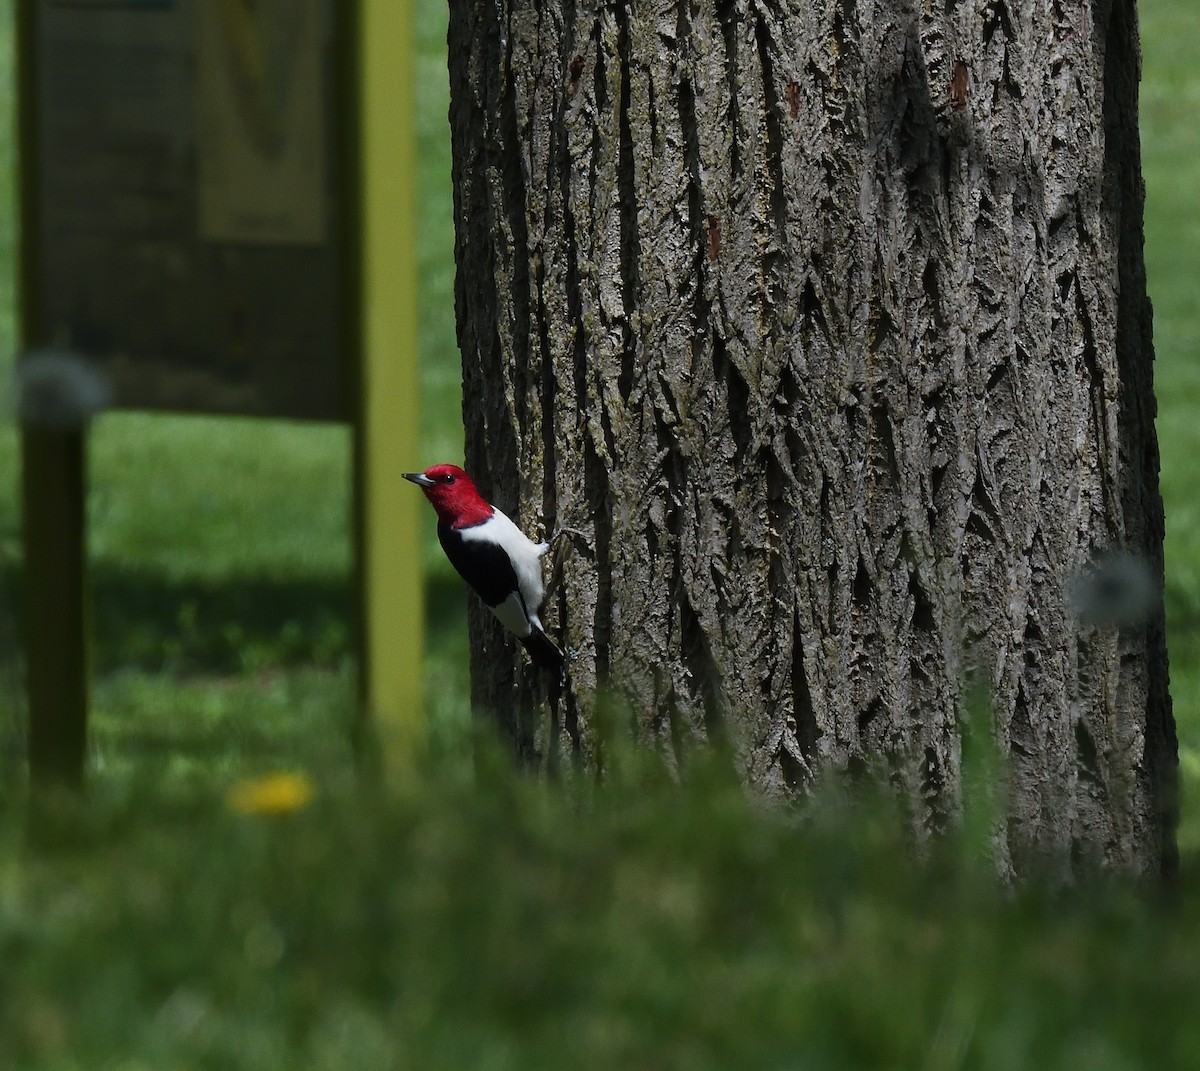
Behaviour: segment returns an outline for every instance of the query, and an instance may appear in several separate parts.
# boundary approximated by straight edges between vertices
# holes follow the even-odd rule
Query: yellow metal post
[[[358,246],[356,289],[359,366],[356,435],[358,562],[361,605],[361,741],[381,759],[384,774],[390,781],[409,770],[425,738],[422,687],[423,621],[420,545],[422,497],[400,477],[417,456],[419,427],[416,238],[416,161],[411,0],[357,0],[352,37],[355,55],[350,65],[356,111],[352,153],[355,160],[352,214]]]

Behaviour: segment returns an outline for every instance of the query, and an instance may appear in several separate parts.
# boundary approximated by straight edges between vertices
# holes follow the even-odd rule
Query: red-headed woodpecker
[[[564,655],[545,633],[538,614],[544,594],[541,559],[550,548],[550,542],[534,543],[502,512],[486,501],[480,494],[470,476],[459,467],[440,463],[421,473],[404,473],[404,478],[420,486],[438,514],[438,539],[452,565],[510,632],[515,633],[538,666],[560,673]]]

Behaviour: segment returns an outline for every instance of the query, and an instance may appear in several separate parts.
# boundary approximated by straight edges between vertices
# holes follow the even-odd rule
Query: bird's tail
[[[539,628],[534,626],[529,636],[525,637],[521,641],[534,663],[541,668],[560,674],[564,664],[564,656],[556,644]]]

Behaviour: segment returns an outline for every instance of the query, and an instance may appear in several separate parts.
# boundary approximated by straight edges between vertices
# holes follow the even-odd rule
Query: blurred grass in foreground
[[[287,778],[239,790],[234,811],[217,789],[168,796],[147,772],[100,783],[79,827],[59,839],[46,819],[36,855],[0,850],[0,1066],[15,1068],[297,1068],[541,1069],[922,1068],[1191,1068],[1200,1060],[1200,1023],[1193,1002],[1200,975],[1200,913],[1194,897],[1173,907],[1144,900],[1116,883],[1054,894],[1034,887],[1006,897],[992,880],[983,843],[945,842],[919,863],[903,848],[902,822],[880,797],[854,805],[819,799],[803,821],[757,810],[719,773],[695,767],[679,786],[642,759],[600,788],[533,783],[491,755],[474,778],[435,768],[400,800],[377,801],[319,777],[311,804],[305,782]]]

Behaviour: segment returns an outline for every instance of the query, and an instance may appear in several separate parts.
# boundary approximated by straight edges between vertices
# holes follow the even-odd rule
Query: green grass
[[[728,784],[698,768],[678,787],[642,756],[605,787],[529,784],[484,746],[477,775],[467,759],[464,594],[427,533],[429,644],[424,670],[434,733],[432,752],[398,797],[377,798],[355,780],[347,730],[353,715],[354,664],[349,629],[349,437],[345,428],[277,422],[115,413],[98,422],[91,445],[89,523],[96,642],[91,787],[86,807],[29,815],[0,790],[0,1069],[544,1068],[1191,1067],[1200,1062],[1195,996],[1200,974],[1200,809],[1185,800],[1185,871],[1177,902],[1151,902],[1114,883],[1056,895],[1036,887],[1008,897],[991,880],[979,814],[963,834],[914,862],[886,804],[818,804],[803,822],[754,811]],[[1200,784],[1200,519],[1194,491],[1200,447],[1197,294],[1200,72],[1194,62],[1200,10],[1191,0],[1147,0],[1141,8],[1147,75],[1143,98],[1148,274],[1155,303],[1172,682],[1188,791]],[[453,309],[444,4],[418,3],[424,452],[405,466],[462,457]],[[18,534],[15,433],[0,421],[0,748],[14,725],[18,670],[11,657]],[[284,816],[238,814],[225,797],[235,779],[278,769],[304,770],[317,786],[314,802]],[[0,137],[0,373],[12,352],[12,138]],[[0,86],[11,62],[10,0],[0,0]]]
[[[1200,78],[1192,45],[1200,33],[1200,7],[1175,0],[1145,0],[1140,6],[1144,60],[1144,81],[1141,99],[1144,171],[1147,191],[1146,252],[1149,291],[1155,307],[1156,385],[1159,407],[1157,426],[1162,463],[1161,484],[1166,511],[1166,598],[1172,693],[1179,736],[1185,795],[1180,841],[1183,849],[1200,853],[1200,808],[1192,803],[1200,789],[1200,503],[1195,492],[1200,454],[1200,366],[1196,359],[1200,328],[1200,305],[1195,280],[1200,277],[1200,216],[1196,214],[1194,191],[1200,187],[1200,132],[1194,119],[1200,103]]]

